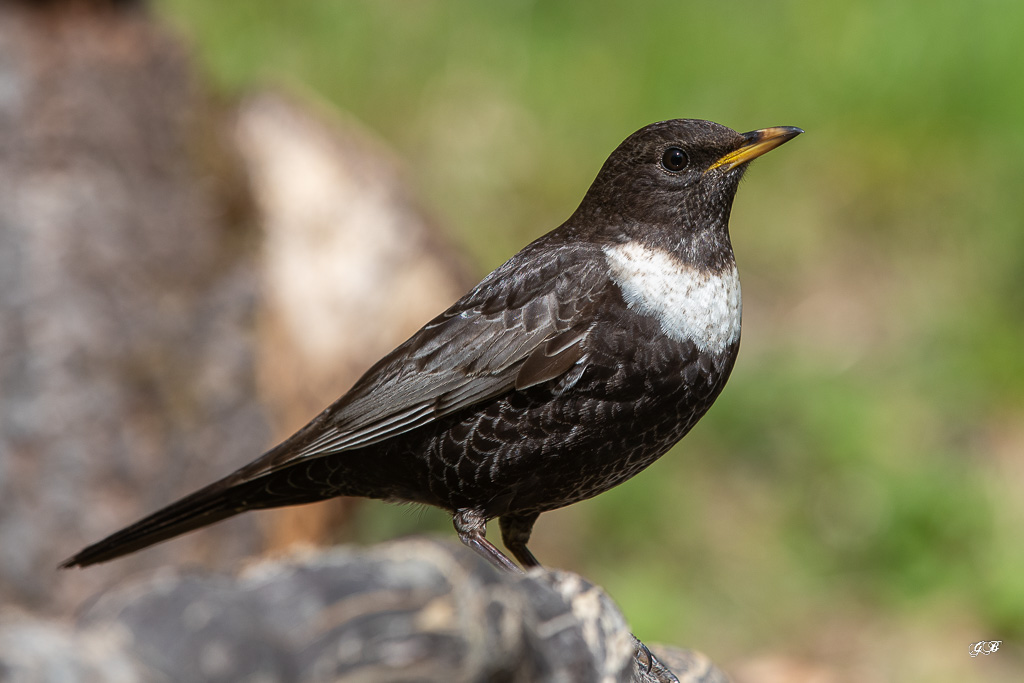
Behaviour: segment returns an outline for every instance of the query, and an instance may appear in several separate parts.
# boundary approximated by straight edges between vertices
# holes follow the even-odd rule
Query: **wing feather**
[[[585,353],[583,343],[590,331],[591,325],[588,320],[586,324],[549,337],[545,343],[534,348],[521,365],[515,380],[515,390],[522,390],[560,377],[583,359]]]
[[[299,432],[246,469],[246,478],[259,476],[287,466],[300,459],[320,457],[373,444],[401,434],[462,409],[513,390],[524,390],[569,374],[576,378],[565,386],[557,386],[560,393],[573,385],[585,367],[587,343],[598,293],[609,284],[603,258],[578,245],[529,249],[529,247],[487,277],[474,289],[371,368],[350,391]],[[538,258],[547,259],[542,267],[536,267]]]

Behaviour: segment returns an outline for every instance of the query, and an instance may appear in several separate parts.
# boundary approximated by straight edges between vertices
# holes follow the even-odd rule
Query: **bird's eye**
[[[686,154],[682,149],[675,147],[670,147],[664,153],[662,159],[662,166],[667,170],[674,173],[683,170],[686,166],[688,162],[688,158]]]

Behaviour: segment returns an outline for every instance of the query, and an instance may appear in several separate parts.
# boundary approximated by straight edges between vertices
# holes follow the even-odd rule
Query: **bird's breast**
[[[671,253],[636,242],[605,246],[604,251],[612,279],[619,288],[626,304],[632,311],[657,318],[664,335],[681,342],[691,341],[702,351],[720,354],[739,340],[741,324],[741,291],[737,270],[733,264],[718,272],[687,264]]]

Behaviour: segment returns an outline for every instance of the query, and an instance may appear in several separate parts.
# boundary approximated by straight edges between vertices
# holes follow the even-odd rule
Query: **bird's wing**
[[[523,390],[560,377],[586,363],[586,341],[593,325],[596,296],[609,283],[603,259],[578,246],[570,248],[524,250],[370,369],[349,392],[288,441],[245,469],[247,478],[267,474],[306,458],[314,458],[378,443],[510,390]]]

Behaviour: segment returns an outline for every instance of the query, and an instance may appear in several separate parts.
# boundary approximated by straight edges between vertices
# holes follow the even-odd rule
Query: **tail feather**
[[[296,437],[292,437],[249,465],[147,516],[135,523],[85,548],[60,564],[59,568],[83,567],[108,561],[246,511],[309,503],[340,495],[346,491],[326,484],[336,472],[320,458],[306,459],[279,469],[267,469],[267,463],[292,448]]]
[[[83,567],[108,561],[224,519],[244,511],[246,507],[237,505],[228,494],[231,489],[222,482],[217,482],[196,492],[85,548],[60,564],[59,568]]]

